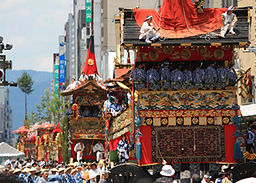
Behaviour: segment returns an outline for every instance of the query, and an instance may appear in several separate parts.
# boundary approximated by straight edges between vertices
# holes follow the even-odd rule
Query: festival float
[[[121,182],[125,180],[133,182],[143,177],[149,183],[154,181],[144,169],[152,168],[156,172],[161,171],[161,165],[164,161],[172,165],[176,172],[175,179],[179,180],[190,179],[193,173],[201,174],[207,172],[218,173],[222,164],[235,164],[238,160],[243,158],[238,140],[240,135],[239,128],[241,123],[239,106],[236,101],[238,90],[237,86],[227,86],[223,88],[203,88],[199,90],[194,88],[187,90],[182,89],[174,90],[164,90],[156,91],[145,88],[134,91],[134,84],[130,83],[129,87],[132,94],[132,103],[128,114],[123,113],[118,116],[106,121],[107,134],[109,142],[110,160],[114,161],[116,147],[121,135],[126,134],[132,146],[130,160],[136,158],[138,164],[124,164],[118,165],[111,169],[110,179],[114,182]],[[158,65],[165,59],[169,60],[171,64],[176,61],[193,65],[193,61],[207,62],[205,61],[223,62],[227,65],[234,62],[234,50],[248,47],[250,43],[249,36],[250,18],[250,8],[235,8],[234,12],[238,20],[235,29],[236,35],[227,34],[225,39],[217,37],[221,27],[221,14],[226,12],[227,8],[205,8],[199,14],[191,0],[172,1],[164,0],[158,13],[153,9],[130,9],[120,8],[119,15],[116,19],[117,33],[120,40],[119,44],[123,50],[133,50],[136,54],[136,62],[140,62],[147,66],[150,62]],[[153,27],[160,28],[161,40],[150,44],[139,40],[140,28],[148,15],[153,17]],[[122,82],[117,78],[116,82]]]
[[[84,68],[84,73],[89,77],[83,83],[79,83],[78,87],[69,91],[62,92],[61,95],[66,96],[73,95],[72,114],[69,118],[69,127],[71,135],[71,139],[72,145],[71,144],[72,154],[72,158],[76,160],[76,154],[74,150],[75,145],[80,141],[82,141],[85,147],[83,153],[82,159],[86,161],[94,161],[96,158],[95,154],[92,150],[92,148],[96,143],[100,141],[104,144],[105,138],[105,122],[103,112],[103,106],[104,102],[107,98],[107,90],[101,81],[97,80],[97,78],[93,76],[97,70],[94,52],[93,35],[90,39],[90,44],[87,57]],[[90,115],[86,116],[83,116],[83,112],[86,110],[90,111]],[[97,117],[93,117],[92,114],[96,111],[101,114]]]
[[[55,125],[48,122],[47,122],[40,125],[36,123],[28,129],[27,129],[23,126],[16,130],[12,133],[17,133],[19,137],[19,141],[17,145],[17,149],[22,152],[24,152],[25,156],[30,157],[36,157],[41,160],[42,159],[49,160],[50,158],[56,160],[60,162],[62,161],[61,152],[61,148],[60,135],[61,131],[59,123],[58,123],[55,128]]]

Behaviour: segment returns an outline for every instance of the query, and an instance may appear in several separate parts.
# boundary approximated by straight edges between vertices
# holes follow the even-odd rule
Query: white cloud
[[[26,36],[15,36],[10,39],[8,39],[8,42],[16,46],[14,47],[12,48],[19,49],[23,49],[24,46],[26,42],[26,38],[27,40]]]
[[[9,59],[13,60],[13,69],[23,70],[24,69],[31,69],[41,71],[52,71],[52,57],[53,53],[58,52],[58,41],[59,35],[63,35],[65,33],[64,26],[68,18],[68,15],[70,11],[70,6],[74,0],[46,0],[42,1],[34,0],[2,0],[0,8],[0,21],[2,26],[0,26],[0,35],[4,37],[4,41],[5,43],[9,42],[13,44],[13,49],[5,53]]]
[[[23,4],[24,4],[28,1],[26,0],[3,0],[5,1],[1,2],[0,10],[4,10],[19,7]]]
[[[26,16],[30,15],[30,11],[27,7],[26,9],[19,9],[16,11],[16,15],[20,17],[18,18],[24,17],[28,17]]]

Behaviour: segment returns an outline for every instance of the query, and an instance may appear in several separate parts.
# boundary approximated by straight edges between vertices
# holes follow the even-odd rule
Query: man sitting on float
[[[231,6],[226,10],[228,11],[224,13],[223,12],[221,16],[222,20],[222,25],[221,29],[220,34],[219,36],[223,38],[225,38],[225,35],[228,30],[229,30],[229,32],[233,35],[235,35],[236,34],[233,29],[234,29],[235,25],[237,22],[238,21],[236,16],[233,12],[234,10],[233,6]]]
[[[147,43],[151,43],[156,41],[155,40],[159,38],[161,34],[157,33],[156,32],[161,29],[160,28],[156,29],[153,26],[152,21],[153,17],[148,15],[146,19],[142,25],[141,30],[140,28],[140,33],[141,33],[139,37],[140,41],[141,39],[145,39],[146,44]]]
[[[79,80],[81,84],[84,84],[85,81],[88,80],[88,76],[83,72],[82,73],[80,76]]]

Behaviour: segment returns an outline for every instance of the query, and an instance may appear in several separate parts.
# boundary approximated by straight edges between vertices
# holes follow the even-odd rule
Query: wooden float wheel
[[[121,164],[116,166],[111,169],[110,170],[111,173],[109,175],[110,182],[117,183],[152,183],[154,182],[154,178],[145,170],[141,167],[140,168],[137,164],[127,163],[125,164]]]

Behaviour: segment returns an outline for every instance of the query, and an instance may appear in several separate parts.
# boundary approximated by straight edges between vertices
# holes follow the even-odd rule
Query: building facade
[[[9,103],[9,89],[2,86],[0,86],[0,140],[1,142],[5,142],[11,145],[12,146],[14,146],[16,142],[12,133],[12,108]]]

